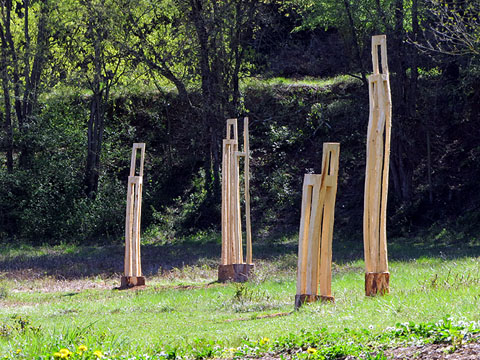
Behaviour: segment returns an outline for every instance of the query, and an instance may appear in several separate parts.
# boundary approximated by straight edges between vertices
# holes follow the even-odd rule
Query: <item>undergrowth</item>
[[[480,332],[480,323],[474,322],[454,321],[447,317],[438,322],[426,323],[399,323],[394,327],[388,328],[380,334],[372,332],[368,329],[353,330],[345,328],[343,332],[330,332],[325,328],[315,331],[302,330],[297,333],[290,333],[275,339],[265,337],[253,340],[245,338],[238,347],[229,347],[221,341],[215,341],[197,338],[185,347],[171,346],[156,348],[145,354],[139,353],[127,356],[116,352],[115,349],[123,340],[113,337],[106,333],[94,338],[91,324],[84,327],[77,327],[61,333],[41,333],[41,326],[34,326],[29,318],[19,316],[15,316],[0,324],[0,338],[13,340],[9,350],[0,355],[6,359],[16,359],[29,357],[25,350],[36,350],[35,359],[129,359],[133,360],[162,359],[255,358],[268,354],[281,359],[314,359],[325,360],[342,359],[347,356],[367,360],[386,360],[385,351],[393,347],[413,344],[417,345],[442,343],[451,345],[450,352],[474,339]]]

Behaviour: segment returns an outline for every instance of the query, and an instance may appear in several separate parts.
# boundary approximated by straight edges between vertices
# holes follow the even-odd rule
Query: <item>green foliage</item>
[[[264,311],[272,309],[279,308],[282,304],[275,299],[271,297],[267,291],[257,287],[250,286],[246,283],[240,283],[235,285],[235,291],[232,298],[224,303],[223,306],[227,308],[231,308],[234,312],[240,313]]]
[[[370,35],[387,32],[397,126],[393,138],[389,228],[393,235],[423,231],[431,240],[440,229],[446,229],[436,241],[475,243],[480,214],[476,186],[480,155],[476,127],[479,111],[478,29],[478,0],[448,4],[431,0],[415,9],[416,2],[387,0],[338,1],[326,0],[204,1],[193,3],[168,0],[74,1],[30,1],[28,9],[19,2],[1,4],[4,15],[10,10],[11,22],[4,16],[1,21],[4,28],[11,27],[12,42],[5,41],[1,64],[4,95],[0,104],[2,127],[0,138],[2,165],[12,154],[13,168],[0,167],[0,238],[5,239],[27,239],[37,243],[119,238],[123,231],[125,186],[131,142],[147,142],[143,224],[149,238],[172,242],[177,236],[219,227],[218,165],[225,117],[250,115],[252,150],[252,205],[254,229],[260,236],[276,231],[296,232],[298,225],[302,178],[305,173],[319,172],[322,141],[336,141],[342,144],[336,225],[345,236],[355,236],[361,228],[361,217],[366,125],[368,110],[366,90],[354,77],[364,77],[370,67]],[[104,142],[94,152],[100,155],[98,192],[85,198],[85,175],[87,171],[88,123],[95,101],[105,119],[97,138]],[[274,68],[280,52],[293,50],[301,53],[289,62],[293,74],[304,72],[323,75],[342,72],[352,74],[330,79],[247,78],[255,73],[265,77],[280,72]],[[331,59],[332,70],[315,73],[307,48],[316,48],[321,55]],[[424,47],[462,55],[455,64],[449,59],[418,54],[413,44]],[[424,30],[435,33],[437,44],[428,44],[420,35]],[[7,114],[12,116],[11,127],[7,123]],[[414,12],[418,9],[418,20],[415,25]],[[431,149],[424,145],[429,138]]]
[[[480,10],[480,1],[476,0],[472,0],[467,2],[456,2],[450,3],[437,0],[430,0],[428,3],[428,8],[435,21],[430,31],[436,41],[427,43],[433,50],[452,55],[474,55],[477,59],[480,54],[480,19],[478,15]]]
[[[2,323],[0,327],[0,336],[6,338],[10,338],[14,336],[30,336],[34,337],[38,335],[41,330],[41,326],[34,326],[29,318],[24,316],[19,315],[15,315],[11,317],[10,322]]]
[[[3,300],[7,298],[8,296],[8,290],[5,286],[1,285],[0,286],[0,299]]]
[[[252,210],[257,223],[263,229],[269,231],[278,228],[289,231],[297,231],[301,198],[302,181],[304,173],[321,173],[322,143],[330,141],[342,143],[341,168],[347,170],[340,173],[339,184],[344,184],[351,189],[358,189],[362,186],[357,179],[347,175],[352,171],[359,171],[363,167],[361,154],[364,149],[364,134],[356,130],[364,121],[358,116],[365,105],[357,92],[361,88],[359,82],[351,79],[339,78],[330,81],[321,81],[314,83],[275,84],[271,86],[255,84],[245,89],[245,105],[252,114],[251,145],[253,150],[252,180]],[[355,226],[357,217],[351,212],[349,225]],[[339,202],[345,192],[338,191]],[[354,201],[361,202],[360,197]],[[260,199],[257,194],[263,194]],[[341,93],[341,97],[336,96]]]

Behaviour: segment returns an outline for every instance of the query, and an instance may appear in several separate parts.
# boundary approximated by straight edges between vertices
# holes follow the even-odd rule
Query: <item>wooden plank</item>
[[[239,165],[239,157],[235,155],[239,152],[237,151],[234,156],[235,166],[235,177],[236,191],[235,195],[236,209],[236,237],[237,247],[238,253],[237,264],[243,264],[243,246],[242,223],[241,213],[240,194],[240,183],[239,174],[240,170]]]
[[[131,245],[133,222],[133,207],[134,203],[133,194],[132,190],[134,185],[132,185],[129,178],[127,189],[127,200],[126,213],[125,236],[125,251],[124,272],[125,276],[131,276],[132,272],[131,271]]]
[[[137,248],[137,277],[141,277],[142,276],[141,255],[141,225],[142,205],[141,207],[142,202],[143,180],[143,176],[139,176],[138,187],[138,220],[137,241],[136,240]]]
[[[140,197],[139,193],[141,180],[141,177],[137,176],[130,177],[133,187],[133,195],[134,200],[133,215],[132,239],[131,246],[132,251],[131,255],[132,261],[132,276],[141,276],[139,273],[139,252],[138,254],[139,246],[140,222]]]
[[[388,272],[388,258],[387,249],[386,226],[388,191],[389,167],[390,152],[391,132],[391,115],[392,111],[391,102],[391,97],[389,81],[386,36],[383,36],[380,41],[381,51],[382,74],[383,74],[381,83],[383,88],[379,92],[379,100],[381,104],[385,121],[384,152],[384,158],[382,180],[382,186],[380,217],[379,262],[379,272]]]
[[[136,164],[137,148],[135,143],[134,142],[132,149],[131,157],[130,172],[129,176],[135,176],[136,168]]]
[[[227,207],[227,201],[226,197],[227,193],[227,178],[226,161],[227,163],[226,156],[226,148],[227,146],[225,142],[227,140],[223,140],[222,153],[222,182],[221,187],[222,185],[221,191],[222,195],[221,206],[221,233],[222,239],[221,262],[222,266],[227,264],[227,211],[226,205]]]
[[[388,274],[387,237],[386,232],[386,225],[388,190],[388,179],[391,133],[391,101],[386,43],[386,35],[372,36],[372,55],[373,73],[369,78],[370,109],[367,142],[367,158],[365,188],[364,215],[364,238],[366,273],[366,294],[371,295],[375,292],[383,293],[388,292],[388,276],[382,276],[378,274]],[[381,59],[379,59],[379,49]]]
[[[136,174],[136,167],[137,151],[140,150],[141,152],[140,161],[139,176],[143,176],[144,167],[145,151],[146,146],[145,143],[134,143],[132,147],[131,163],[130,168],[130,176],[135,176]]]
[[[380,251],[380,220],[381,198],[381,180],[383,169],[383,155],[384,146],[383,141],[384,123],[384,119],[379,107],[377,107],[375,114],[377,118],[377,128],[374,135],[375,143],[375,152],[374,171],[371,177],[374,189],[371,195],[371,217],[373,225],[372,230],[372,236],[371,245],[372,251],[375,256],[374,271],[379,273]],[[377,85],[377,101],[378,99],[378,92],[381,88]]]
[[[308,180],[310,180],[311,175],[305,173],[304,178],[302,196],[301,217],[300,221],[299,236],[298,260],[297,271],[297,295],[301,295],[306,293],[306,279],[308,242],[308,232],[311,214],[312,197],[313,187]]]
[[[388,272],[388,263],[387,240],[386,230],[387,212],[388,191],[389,181],[389,166],[390,154],[391,132],[391,110],[392,112],[389,85],[388,80],[384,84],[384,93],[387,95],[384,100],[386,109],[385,114],[385,143],[384,162],[382,178],[382,204],[380,217],[381,225],[380,237],[379,272]]]
[[[236,119],[227,119],[226,132],[226,139],[228,140],[232,139],[232,127],[234,127],[234,125],[236,121]],[[236,137],[234,136],[233,136],[234,139]]]
[[[244,175],[244,181],[245,189],[244,187],[245,199],[245,207],[246,229],[246,264],[253,264],[252,253],[252,244],[251,225],[250,202],[250,157],[249,134],[249,121],[248,117],[244,117],[244,147],[243,149],[245,154]]]
[[[321,245],[319,273],[319,280],[320,290],[319,294],[323,296],[331,296],[331,280],[332,244],[331,244],[333,232],[334,213],[332,213],[334,206],[334,195],[330,187],[326,189],[326,194],[324,207],[322,224]]]
[[[236,254],[235,256],[234,233],[234,217],[235,215],[233,207],[234,203],[232,199],[232,189],[234,188],[232,172],[232,159],[231,152],[234,150],[232,149],[234,145],[233,144],[227,147],[228,151],[227,153],[228,163],[228,187],[227,191],[228,211],[228,239],[229,255],[228,264],[233,264],[235,261]]]
[[[327,163],[322,169],[322,173],[326,174],[324,179],[329,180],[325,182],[326,192],[322,230],[320,268],[319,281],[320,279],[320,295],[324,297],[332,297],[331,284],[332,250],[332,246],[334,222],[335,201],[336,197],[339,161],[339,148],[340,144],[336,143],[329,143],[324,144],[323,151],[324,156]]]
[[[237,223],[236,195],[235,163],[232,152],[235,152],[235,145],[232,145],[229,149],[229,201],[229,230],[231,247],[232,251],[231,264],[236,263],[238,256],[238,251],[236,239]]]
[[[364,209],[364,248],[366,272],[374,272],[374,255],[371,247],[372,237],[371,211],[372,211],[371,203],[372,192],[373,194],[372,181],[373,172],[374,163],[373,165],[374,158],[372,154],[374,146],[373,142],[375,141],[373,132],[375,127],[374,123],[375,121],[372,111],[370,111],[367,135],[366,171],[365,182]],[[370,110],[375,108],[374,96],[375,90],[376,92],[374,79],[370,75],[369,80],[369,94]]]
[[[320,255],[320,240],[323,211],[326,193],[324,188],[321,187],[321,183],[322,175],[315,175],[315,184],[313,188],[311,217],[309,231],[308,261],[307,268],[307,283],[306,294],[311,295],[318,295],[318,285],[319,281],[318,276],[319,261]]]
[[[235,118],[231,119],[227,119],[227,134],[226,139],[228,140],[232,139],[231,134],[233,128],[233,140],[239,141],[238,140],[238,128],[237,119]],[[235,151],[237,150],[236,148]]]
[[[372,54],[373,74],[379,74],[380,72],[379,62],[378,55],[378,50],[380,46],[381,58],[382,72],[383,74],[388,73],[388,69],[386,53],[386,35],[377,35],[372,37],[372,45],[371,43],[372,50]]]

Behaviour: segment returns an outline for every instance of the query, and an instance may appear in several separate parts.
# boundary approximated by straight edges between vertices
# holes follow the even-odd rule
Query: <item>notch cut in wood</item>
[[[388,189],[388,182],[391,130],[391,114],[392,110],[387,55],[386,35],[372,36],[372,52],[373,74],[369,76],[369,97],[370,109],[367,140],[367,155],[365,185],[364,212],[364,221],[363,225],[366,274],[365,275],[365,291],[367,296],[372,296],[378,294],[382,295],[389,292],[389,279],[386,228],[386,216]]]
[[[319,300],[326,301],[334,301],[331,290],[332,239],[333,235],[334,216],[339,160],[340,143],[323,143],[322,170],[321,175],[311,174],[305,174],[303,184],[301,218],[299,233],[298,263],[297,272],[297,290],[295,300],[295,307],[299,308],[304,302],[311,302]]]

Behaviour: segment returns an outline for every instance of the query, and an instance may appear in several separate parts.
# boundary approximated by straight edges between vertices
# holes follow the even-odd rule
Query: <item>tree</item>
[[[450,55],[467,55],[480,56],[480,0],[430,0],[427,2],[429,13],[433,18],[426,30],[425,41],[415,43],[422,49]]]
[[[1,20],[0,27],[1,52],[0,59],[0,70],[2,82],[4,109],[5,147],[8,171],[13,172],[13,159],[14,147],[13,132],[15,124],[12,117],[14,112],[21,137],[21,142],[17,144],[20,150],[19,162],[21,166],[25,168],[29,166],[33,150],[33,143],[29,137],[34,132],[35,122],[35,116],[38,111],[38,99],[41,89],[43,72],[50,47],[50,30],[49,17],[52,5],[49,0],[14,2],[10,0],[0,1]]]
[[[69,77],[70,82],[77,80],[91,91],[90,102],[90,110],[87,128],[87,150],[84,180],[85,195],[90,198],[95,199],[98,189],[106,111],[106,105],[110,98],[112,87],[119,82],[126,71],[128,59],[122,49],[116,46],[119,42],[120,30],[124,21],[123,8],[114,0],[78,0],[70,3],[64,2],[64,11],[68,19],[63,22],[63,51],[71,65]]]
[[[219,198],[220,192],[219,172],[220,164],[221,135],[226,117],[234,117],[241,113],[240,77],[246,72],[246,61],[258,21],[257,16],[262,2],[250,0],[243,1],[239,0],[216,1],[212,0],[185,0],[179,1],[158,0],[138,2],[137,7],[130,10],[126,32],[133,34],[133,40],[126,45],[130,53],[153,74],[154,78],[162,77],[171,82],[177,89],[179,94],[191,108],[196,122],[200,122],[202,129],[199,134],[200,140],[205,146],[198,150],[203,158],[206,177],[207,203],[211,204]],[[191,101],[188,89],[199,80],[200,84],[200,104]],[[206,209],[213,210],[214,206],[208,205]]]

